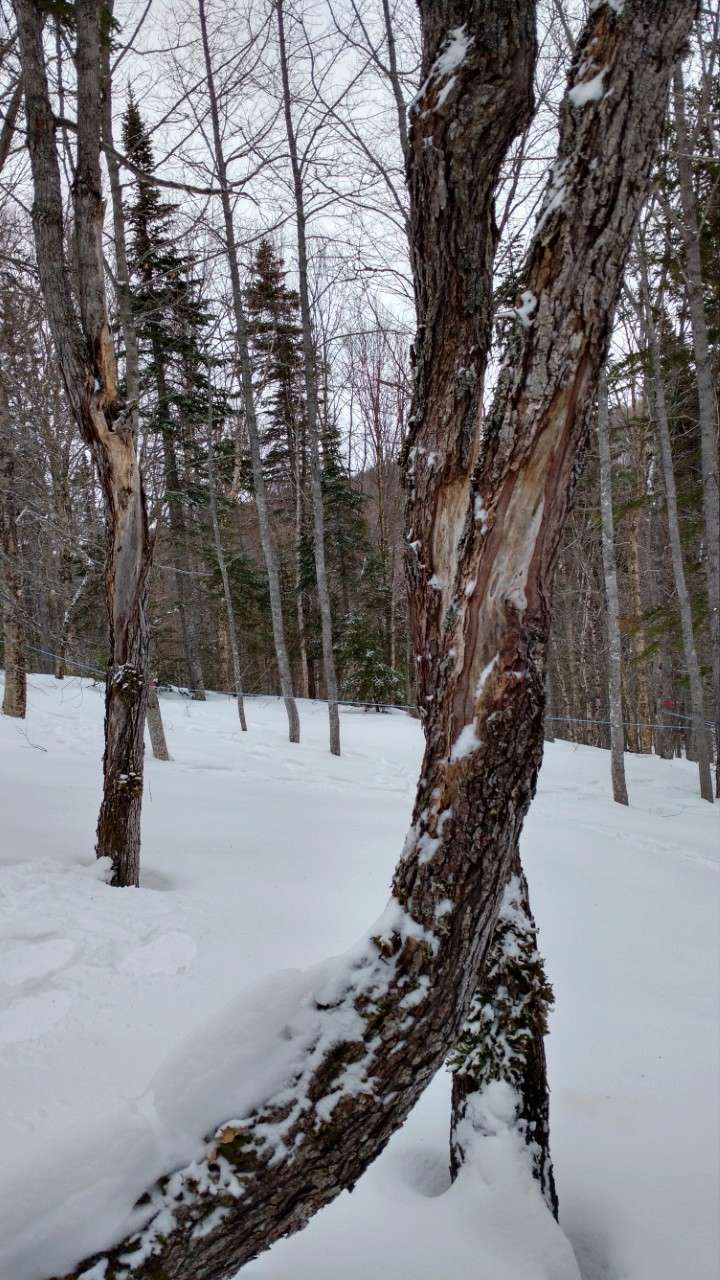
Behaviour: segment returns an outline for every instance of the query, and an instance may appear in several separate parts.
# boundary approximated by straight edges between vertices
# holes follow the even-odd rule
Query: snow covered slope
[[[348,947],[381,911],[408,821],[421,745],[419,725],[405,716],[343,712],[344,755],[338,760],[327,754],[325,708],[303,703],[301,746],[287,744],[283,710],[273,699],[248,702],[249,734],[240,735],[233,705],[219,696],[202,705],[175,696],[162,698],[172,763],[148,761],[141,890],[113,890],[103,884],[91,854],[101,775],[102,693],[88,683],[31,676],[27,723],[0,718],[0,1280],[43,1280],[120,1223],[137,1179],[186,1156],[193,1140],[188,1116],[210,1126],[267,1087],[265,1039],[290,1012],[310,979],[299,972]],[[611,804],[606,753],[559,743],[549,747],[524,839],[524,856],[557,1004],[548,1046],[553,1094],[552,1133],[563,1224],[585,1280],[713,1280],[717,1261],[718,1134],[717,813],[697,798],[693,765],[629,757],[630,810]],[[353,1195],[344,1195],[301,1233],[243,1269],[249,1280],[441,1280],[571,1280],[578,1275],[571,1253],[506,1151],[491,1151],[479,1174],[447,1191],[448,1078],[443,1072]]]

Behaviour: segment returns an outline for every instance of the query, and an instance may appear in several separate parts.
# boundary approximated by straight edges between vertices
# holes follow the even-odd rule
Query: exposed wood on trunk
[[[110,661],[106,685],[104,787],[97,832],[97,856],[111,858],[113,884],[138,884],[146,695],[147,636],[145,598],[150,551],[144,493],[130,417],[118,391],[116,367],[106,308],[102,249],[103,215],[100,163],[102,109],[100,7],[96,0],[79,0],[75,7],[77,30],[77,160],[73,187],[74,241],[78,310],[76,315],[65,257],[65,232],[60,176],[43,46],[43,11],[30,0],[15,0],[28,140],[34,188],[33,225],[39,278],[66,391],[83,439],[92,451],[105,501],[108,531],[105,583],[110,635]]]
[[[624,764],[624,738],[622,701],[620,616],[614,533],[607,383],[604,373],[598,391],[597,432],[599,454],[600,498],[602,529],[602,549],[607,618],[608,644],[608,693],[610,728],[611,773],[613,797],[617,803],[628,805],[628,800]]]
[[[359,1178],[406,1116],[456,1040],[486,956],[542,755],[547,605],[553,565],[593,408],[630,236],[647,190],[673,67],[695,15],[695,0],[627,0],[620,14],[605,4],[594,9],[578,45],[573,84],[593,61],[604,68],[607,94],[580,107],[566,97],[561,116],[560,160],[530,252],[521,328],[482,433],[480,407],[491,320],[492,197],[506,149],[529,116],[535,45],[533,0],[421,0],[424,84],[412,118],[410,172],[419,318],[416,391],[408,465],[412,622],[428,740],[411,825],[384,915],[287,1030],[297,1051],[292,1076],[256,1110],[219,1126],[196,1161],[153,1187],[145,1202],[148,1224],[136,1237],[85,1263],[105,1261],[104,1280],[116,1280],[130,1264],[136,1280],[221,1280],[307,1219]],[[464,56],[451,59],[461,27]]]

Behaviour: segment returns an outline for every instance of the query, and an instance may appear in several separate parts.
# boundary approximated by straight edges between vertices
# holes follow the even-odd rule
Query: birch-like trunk
[[[607,381],[604,373],[598,389],[597,430],[599,458],[600,500],[602,531],[602,551],[608,638],[608,697],[610,729],[611,773],[613,797],[617,803],[628,805],[628,799],[624,763],[624,747],[620,618],[614,531]]]
[[[340,755],[340,727],[337,679],[333,644],[332,613],[326,561],[325,520],[320,451],[317,362],[309,294],[307,240],[303,179],[293,118],[285,33],[283,0],[276,0],[276,7],[280,64],[283,92],[283,107],[293,183],[298,256],[298,287],[300,302],[308,441],[310,460],[310,482],[313,516],[313,541],[319,611],[320,615],[325,689],[328,705],[330,748],[331,754]]]
[[[659,346],[650,300],[646,260],[641,246],[639,256],[641,276],[643,316],[651,363],[651,375],[650,382],[655,421],[659,440],[673,574],[680,618],[685,664],[688,676],[701,794],[703,799],[713,803],[710,742],[706,724],[702,680],[696,644],[691,602],[685,573],[670,434]]]
[[[286,641],[277,555],[273,539],[261,453],[248,341],[248,330],[242,294],[226,160],[224,151],[216,86],[208,35],[205,0],[198,0],[198,5],[217,182],[220,189],[236,336],[245,418],[248,436],[261,546],[267,574],[274,644],[280,684],[288,718],[289,739],[293,744],[300,741],[300,720],[293,692],[292,677]]]
[[[134,1280],[225,1280],[280,1237],[304,1227],[311,1216],[354,1183],[397,1130],[456,1041],[482,972],[541,760],[548,609],[554,562],[592,416],[629,242],[648,187],[674,62],[687,42],[696,0],[634,0],[593,7],[573,60],[570,91],[604,68],[604,96],[567,95],[561,111],[559,157],[529,253],[517,340],[499,380],[492,412],[482,421],[482,391],[492,326],[493,198],[507,149],[530,116],[536,43],[533,0],[420,0],[423,40],[422,91],[412,118],[409,170],[419,325],[416,353],[416,388],[407,460],[410,609],[427,741],[412,821],[384,914],[278,1034],[285,1054],[291,1037],[293,1066],[259,1106],[214,1128],[191,1164],[162,1179],[142,1197],[146,1224],[133,1236],[75,1266],[65,1280],[76,1280],[93,1265],[109,1280],[131,1269]]]
[[[72,196],[74,219],[74,266],[77,282],[77,312],[73,304],[72,278],[65,257],[66,232],[54,120],[47,79],[43,39],[44,11],[31,0],[15,0],[29,151],[34,192],[33,225],[39,280],[66,390],[81,436],[92,452],[105,500],[108,535],[105,577],[110,656],[106,687],[103,797],[97,827],[97,856],[111,859],[113,884],[138,885],[146,699],[147,631],[145,612],[146,583],[151,557],[144,492],[136,453],[131,412],[119,396],[115,358],[107,316],[102,245],[104,212],[100,167],[101,129],[103,115],[101,4],[96,0],[76,0],[77,154]]]
[[[720,511],[718,433],[718,406],[705,310],[703,277],[697,207],[692,180],[691,145],[686,122],[685,97],[682,67],[677,65],[673,81],[674,114],[677,134],[677,159],[682,211],[681,229],[684,249],[686,289],[692,334],[699,413],[705,543],[704,547],[715,710],[716,795],[720,796]]]
[[[7,390],[3,375],[0,369],[0,581],[4,589],[2,607],[4,660],[5,672],[2,713],[13,718],[25,718],[27,702],[27,690],[23,596],[23,578],[18,552],[16,508],[14,493],[15,475],[11,428]]]
[[[243,732],[247,731],[243,691],[242,670],[238,633],[227,565],[222,541],[218,514],[213,451],[214,447],[212,425],[212,398],[210,392],[207,448],[208,464],[208,500],[212,527],[215,552],[222,583],[226,613],[228,638],[231,654],[235,695],[240,725]]]

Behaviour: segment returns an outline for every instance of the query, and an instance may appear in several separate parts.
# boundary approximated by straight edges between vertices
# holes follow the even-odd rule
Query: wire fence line
[[[694,717],[668,710],[664,714],[682,723],[620,721],[623,728],[639,728],[654,729],[664,732],[681,732],[694,723]],[[105,680],[107,672],[94,665],[67,655],[63,656],[45,648],[26,644],[26,650],[43,656],[61,661],[67,665],[91,672],[100,679]],[[413,704],[383,703],[372,699],[356,700],[340,697],[336,700],[338,705],[361,707],[365,709],[374,708],[385,711],[395,710],[409,712],[417,712],[417,706]],[[562,714],[545,716],[545,720],[550,723],[593,725],[608,727],[612,724],[609,719],[581,718]],[[283,699],[283,694],[264,691],[243,691],[240,696],[250,698],[262,698]],[[207,692],[187,685],[169,685],[170,689],[182,695]],[[235,692],[216,691],[222,696],[234,699],[239,695]],[[329,699],[316,697],[308,700],[328,704]],[[710,730],[714,727],[711,721],[705,721],[706,725]],[[158,687],[162,693],[162,682]]]

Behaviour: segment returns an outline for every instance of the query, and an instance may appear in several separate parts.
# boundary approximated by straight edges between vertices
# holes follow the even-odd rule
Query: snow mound
[[[0,1278],[42,1280],[126,1230],[135,1199],[155,1176],[194,1157],[204,1133],[259,1101],[291,1074],[303,1037],[286,1033],[309,991],[332,984],[338,965],[328,961],[379,916],[407,825],[422,746],[418,723],[402,715],[343,714],[343,757],[326,752],[326,709],[303,703],[301,746],[287,744],[282,705],[272,698],[248,701],[249,733],[240,736],[233,702],[218,695],[199,705],[169,694],[161,698],[173,762],[149,761],[143,820],[143,888],[112,890],[91,854],[101,778],[102,695],[88,682],[32,676],[26,738],[14,722],[0,717],[0,804],[3,815],[0,886],[0,1147]],[[552,1133],[563,1230],[549,1217],[504,1115],[502,1096],[489,1098],[493,1133],[474,1146],[472,1163],[452,1187],[448,1175],[449,1082],[442,1072],[367,1176],[298,1234],[243,1269],[243,1276],[280,1280],[365,1280],[376,1273],[393,1280],[578,1280],[575,1249],[584,1279],[674,1280],[687,1273],[691,1241],[693,1277],[710,1280],[718,1249],[716,878],[719,850],[716,812],[697,798],[694,766],[644,757],[628,758],[629,810],[611,804],[607,754],[559,742],[549,747],[523,843],[531,893],[557,1001],[548,1045],[553,1099]]]

